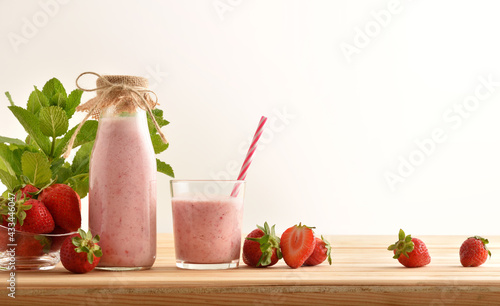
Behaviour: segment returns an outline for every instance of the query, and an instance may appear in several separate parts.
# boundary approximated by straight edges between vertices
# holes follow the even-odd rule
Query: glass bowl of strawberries
[[[47,270],[52,269],[60,262],[60,251],[63,241],[69,236],[76,233],[77,229],[81,226],[81,204],[80,197],[70,186],[63,184],[54,184],[40,189],[31,185],[26,185],[14,194],[10,192],[8,198],[0,197],[0,212],[1,216],[0,223],[0,270]]]
[[[13,271],[26,270],[49,270],[54,268],[60,261],[59,252],[64,239],[76,232],[64,233],[37,234],[20,231],[1,225],[0,226],[0,270],[9,270]]]

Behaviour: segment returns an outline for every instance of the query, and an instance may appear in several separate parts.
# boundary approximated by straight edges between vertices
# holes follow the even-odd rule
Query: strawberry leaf
[[[414,245],[407,245],[404,250],[405,253],[409,253],[413,251],[414,249]],[[407,257],[409,257],[408,255]]]
[[[266,233],[270,233],[270,229],[268,224],[266,221],[264,224],[264,228]]]
[[[17,216],[17,220],[20,225],[23,226],[24,220],[26,217],[26,212],[23,210],[22,210],[18,212]],[[28,210],[31,209],[31,205],[29,205],[30,207],[26,209]]]
[[[399,235],[399,240],[405,240],[405,234],[403,230],[401,229],[400,228]]]
[[[43,252],[47,255],[50,251],[51,245],[51,241],[47,236],[41,235],[35,235],[34,238],[35,240],[39,241],[43,248]]]
[[[327,258],[329,265],[332,265],[331,250],[331,245],[329,241],[327,240],[321,235],[321,239],[325,242],[325,246],[327,250]]]
[[[263,231],[263,236],[257,238],[253,238],[247,237],[246,240],[254,241],[259,243],[260,250],[262,254],[259,259],[256,266],[267,266],[271,264],[272,260],[272,256],[275,249],[278,259],[282,259],[282,255],[280,251],[280,239],[275,235],[274,230],[275,226],[274,224],[270,230],[268,223],[266,221],[263,227],[258,225],[257,224],[257,228]]]
[[[94,243],[99,240],[99,236],[92,237],[90,229],[87,233],[80,228],[78,232],[81,237],[75,236],[72,241],[76,247],[74,250],[78,253],[83,253],[81,252],[87,253],[87,259],[90,264],[92,264],[94,259],[94,255],[97,257],[102,257],[102,252],[100,247]]]
[[[405,235],[404,231],[401,228],[398,235],[398,241],[388,247],[388,250],[393,251],[394,251],[394,255],[393,257],[394,259],[398,259],[401,255],[403,255],[409,258],[409,257],[408,253],[412,252],[414,249],[414,244],[412,240],[411,235]]]
[[[100,248],[96,250],[94,250],[94,255],[97,257],[102,257],[103,254],[101,249]]]
[[[77,236],[76,236],[71,239],[73,240],[71,240],[73,245],[78,247],[79,246],[80,246],[82,242],[82,238],[81,238]]]
[[[79,228],[78,231],[78,233],[80,236],[81,237],[80,240],[83,239],[85,239],[86,235],[86,233],[83,229]]]
[[[98,243],[100,240],[100,236],[99,235],[95,235],[95,236],[92,240],[93,243]]]
[[[87,255],[88,262],[91,264],[93,264],[94,256],[95,255],[91,252],[88,252]]]

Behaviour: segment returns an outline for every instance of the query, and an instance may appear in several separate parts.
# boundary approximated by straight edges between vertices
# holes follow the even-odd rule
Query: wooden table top
[[[492,256],[483,266],[475,268],[465,268],[460,265],[458,249],[467,236],[419,236],[426,244],[433,260],[427,267],[407,269],[400,265],[385,248],[396,240],[396,236],[327,236],[333,247],[333,265],[323,264],[318,266],[289,269],[282,260],[276,266],[262,269],[250,268],[242,263],[238,269],[207,271],[182,270],[175,267],[175,258],[172,234],[160,234],[158,238],[158,250],[157,259],[152,269],[143,271],[119,272],[95,271],[81,275],[68,273],[60,264],[53,270],[40,272],[17,272],[15,304],[7,295],[7,290],[2,286],[0,300],[9,304],[44,305],[64,304],[83,305],[91,303],[113,305],[118,303],[122,305],[180,303],[197,304],[249,304],[253,305],[265,303],[294,305],[339,303],[344,304],[381,303],[403,304],[402,294],[411,298],[414,304],[442,304],[465,305],[479,301],[483,304],[500,304],[500,236],[489,237]]]

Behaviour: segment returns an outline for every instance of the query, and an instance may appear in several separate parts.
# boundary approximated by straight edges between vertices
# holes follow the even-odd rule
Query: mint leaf
[[[25,152],[22,156],[21,160],[23,173],[33,185],[39,188],[44,186],[50,182],[52,175],[49,162],[47,158],[41,153]]]
[[[19,148],[18,149],[16,145],[10,145],[10,149],[12,150],[13,155],[13,159],[11,163],[12,168],[16,174],[18,176],[22,175],[22,168],[21,159],[24,152],[29,151],[34,151],[33,147],[26,146]]]
[[[1,136],[0,137],[0,143],[7,143],[14,144],[20,146],[26,146],[26,144],[25,142],[21,140],[16,138],[12,138]]]
[[[88,194],[89,188],[89,177],[88,173],[84,174],[68,178],[68,182],[69,186],[75,190],[81,198],[83,198]]]
[[[163,116],[164,111],[160,109],[156,108],[152,110],[152,112],[156,120],[160,127],[162,127],[168,125],[170,122],[164,119]]]
[[[90,142],[83,144],[77,152],[73,160],[71,169],[73,174],[75,175],[83,173],[88,173],[89,171],[90,154],[91,154],[94,143],[95,142]]]
[[[13,191],[13,189],[21,184],[21,183],[17,178],[16,176],[12,175],[5,171],[1,169],[0,170],[0,181],[7,187],[8,191]]]
[[[53,160],[52,161],[50,167],[52,174],[53,174],[53,178],[55,178],[55,176],[59,170],[64,164],[65,162],[64,158],[60,157]]]
[[[166,150],[169,146],[169,144],[163,142],[160,135],[158,134],[153,134],[155,135],[151,135],[151,139],[155,154],[158,154]]]
[[[57,93],[50,99],[50,103],[49,104],[54,106],[58,106],[63,109],[65,109],[67,101],[67,100],[66,96],[61,93]]]
[[[153,109],[152,112],[155,119],[160,127],[161,127],[165,126],[169,124],[169,121],[165,120],[163,117],[163,110],[159,109]],[[153,135],[157,133],[155,126],[152,120],[149,115],[147,116],[148,122],[148,128],[151,135]]]
[[[5,92],[5,94],[9,101],[11,105],[11,106],[15,106],[15,105],[9,92]]]
[[[76,137],[76,139],[73,147],[77,147],[86,143],[94,141],[96,137],[98,125],[98,121],[94,120],[87,120],[82,127],[82,128]]]
[[[54,177],[57,176],[57,183],[67,183],[67,180],[72,176],[72,172],[70,168],[71,167],[69,163],[66,162],[62,167],[60,167],[54,175]]]
[[[16,157],[15,159],[14,152],[5,144],[0,144],[0,169],[1,169],[7,172],[11,175],[21,174],[20,164],[16,162]]]
[[[69,118],[71,118],[75,111],[76,107],[80,104],[83,91],[79,89],[77,89],[72,91],[68,97],[65,110],[68,117]]]
[[[157,171],[165,174],[173,178],[175,177],[172,167],[168,164],[162,161],[157,158],[156,160],[157,164]]]
[[[88,142],[94,141],[96,136],[97,130],[98,122],[94,120],[87,120],[83,125],[80,131],[77,136],[75,141],[73,145],[73,148],[77,147]],[[60,156],[66,148],[69,141],[76,130],[78,126],[75,126],[65,134],[63,138],[56,140],[56,147],[55,151],[54,156]]]
[[[16,117],[30,137],[30,141],[33,141],[46,155],[50,155],[50,143],[49,138],[42,133],[39,127],[39,119],[35,115],[28,111],[20,107],[16,106],[10,106],[9,108]]]
[[[57,106],[51,106],[47,107],[43,107],[40,111],[40,129],[44,135],[53,137],[54,139],[58,136],[63,135],[67,131],[69,122],[65,112],[61,107]]]
[[[55,150],[54,152],[54,156],[60,156],[66,148],[67,145],[72,136],[76,130],[78,126],[78,125],[68,131],[62,138],[58,139],[55,140],[56,144]],[[85,122],[82,128],[82,129],[85,127],[86,123],[87,122]],[[75,147],[74,144],[73,147]]]
[[[52,98],[55,94],[60,93],[64,95],[66,97],[67,95],[65,90],[63,86],[59,80],[55,78],[53,78],[47,82],[44,86],[42,92],[46,95],[44,96]]]
[[[160,135],[159,135],[153,122],[149,115],[147,118],[148,120],[148,128],[151,138],[152,143],[155,153],[155,154],[159,154],[167,149],[169,145],[164,143],[163,142]],[[153,109],[152,112],[155,119],[160,127],[162,127],[169,124],[169,122],[163,118],[163,110],[159,109]]]
[[[27,110],[36,115],[37,115],[41,108],[44,107],[49,106],[49,101],[47,97],[40,91],[38,90],[36,86],[35,85],[35,89],[30,95],[27,104]]]

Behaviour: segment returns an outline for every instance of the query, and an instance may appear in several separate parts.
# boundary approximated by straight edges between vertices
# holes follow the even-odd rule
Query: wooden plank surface
[[[401,296],[411,297],[413,304],[462,305],[479,302],[483,304],[500,304],[500,237],[488,237],[493,257],[479,268],[465,268],[460,265],[458,253],[459,248],[466,236],[426,236],[418,237],[426,242],[433,260],[428,267],[408,269],[401,266],[385,248],[395,240],[396,236],[328,236],[333,246],[333,266],[324,265],[290,269],[282,261],[274,267],[262,269],[247,268],[243,263],[239,269],[212,271],[202,271],[182,270],[175,267],[173,240],[171,234],[160,234],[158,240],[158,256],[153,269],[144,271],[122,272],[95,271],[82,275],[68,273],[60,265],[52,271],[36,272],[17,272],[15,304],[8,296],[4,285],[0,291],[0,303],[27,305],[33,304],[46,305],[68,304],[77,305],[97,304],[122,305],[179,303],[198,304],[219,304],[223,305],[246,304],[252,305],[269,304],[301,305],[306,304],[361,304],[365,302],[396,305],[405,303]],[[4,275],[6,285],[7,275],[4,271]]]

